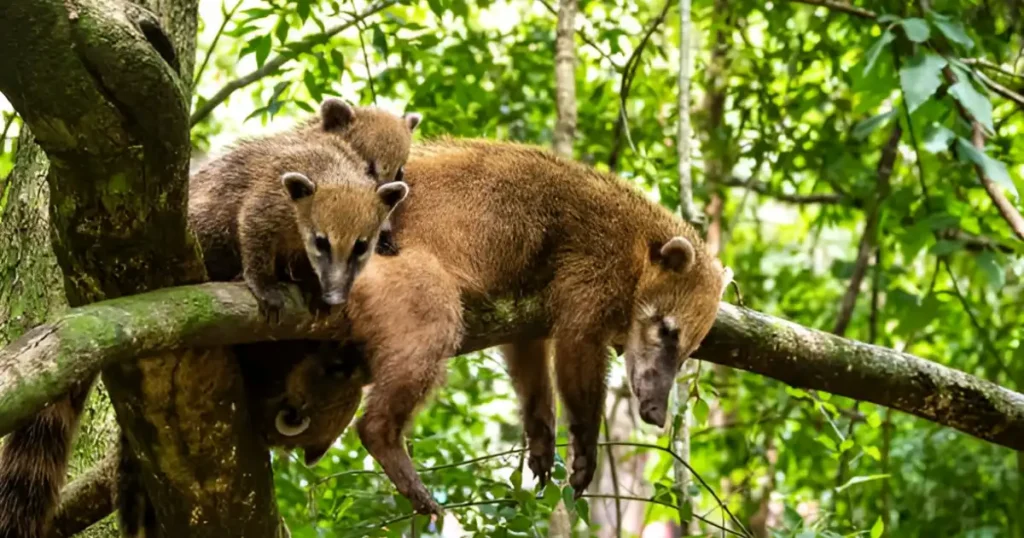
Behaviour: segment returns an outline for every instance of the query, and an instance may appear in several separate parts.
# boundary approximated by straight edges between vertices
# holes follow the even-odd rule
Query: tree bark
[[[186,224],[187,180],[190,148],[188,102],[195,43],[196,0],[151,0],[161,16],[122,0],[9,0],[0,7],[0,49],[19,52],[0,57],[0,88],[38,138],[50,161],[49,180],[53,245],[70,304],[75,305],[206,279],[201,257]],[[224,350],[215,349],[145,358],[136,364],[122,363],[103,373],[120,423],[141,463],[141,478],[156,510],[160,534],[197,536],[277,536],[279,527],[266,448],[252,432],[237,366]],[[94,378],[96,369],[74,376],[75,383]]]
[[[553,146],[556,153],[572,158],[577,119],[576,81],[575,77],[576,55],[574,42],[577,7],[577,0],[560,0],[556,31],[554,63],[556,107],[557,116],[553,138]]]
[[[347,326],[339,314],[314,322],[294,286],[279,324],[270,325],[262,321],[255,300],[242,283],[212,283],[159,290],[74,308],[52,322],[34,328],[0,352],[0,434],[4,434],[66,390],[75,378],[138,355],[152,355],[186,347],[203,347],[285,339],[343,339]],[[843,338],[723,302],[716,323],[696,354],[701,359],[771,377],[796,387],[819,390],[890,407],[1016,450],[1024,449],[1024,395],[942,365],[915,356]],[[467,338],[460,352],[477,350],[518,339],[545,338],[548,324],[536,298],[512,303],[503,301],[471,305],[467,317]]]

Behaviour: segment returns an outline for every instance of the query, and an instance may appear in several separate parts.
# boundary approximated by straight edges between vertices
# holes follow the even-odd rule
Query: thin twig
[[[451,510],[461,508],[499,504],[516,504],[516,501],[512,499],[496,499],[492,500],[465,502],[442,506],[446,510]],[[361,532],[373,529],[383,529],[391,525],[414,518],[418,514],[414,512],[382,521],[370,526],[364,527],[357,529],[353,529],[353,532]]]
[[[366,49],[364,34],[365,28],[363,25],[357,23],[358,34],[366,72],[367,79],[373,103],[377,105],[377,97],[375,89],[373,74],[369,62],[369,56]]]
[[[991,78],[979,71],[975,70],[974,73],[985,85],[987,87],[995,93],[1008,100],[1013,102],[1019,107],[1024,108],[1024,96],[991,79]]]
[[[228,83],[196,109],[190,118],[190,125],[195,125],[207,116],[233,93],[238,90],[276,72],[286,63],[319,43],[325,42],[334,36],[354,26],[361,21],[393,5],[397,4],[399,0],[385,0],[370,7],[350,20],[331,28],[321,33],[310,35],[298,42],[297,46],[278,55],[264,63],[263,67]]]
[[[872,20],[877,19],[878,15],[871,11],[853,6],[847,3],[833,0],[788,0],[792,2],[825,8]]]
[[[193,78],[193,89],[197,87],[202,75],[205,70],[227,25],[237,10],[242,4],[244,0],[238,0],[231,10],[225,13],[223,11],[223,2],[222,5],[222,13],[224,13],[224,18],[213,39],[205,54],[204,58]]]
[[[842,204],[859,205],[860,201],[839,194],[831,193],[809,194],[788,194],[773,191],[767,183],[751,180],[744,180],[734,177],[729,177],[721,180],[718,184],[724,187],[738,187],[784,202],[796,204]]]
[[[583,498],[610,499],[633,501],[655,504],[671,508],[678,508],[672,504],[651,498],[647,498],[634,496],[624,496],[601,494],[583,494]],[[727,528],[711,521],[697,514],[692,514],[692,517],[712,527],[736,536],[744,537],[745,535],[733,530]]]
[[[605,443],[598,444],[610,444],[616,446],[627,446],[659,450],[671,456],[676,461],[684,465],[709,493],[722,509],[727,514],[734,525],[741,531],[744,536],[752,536],[746,528],[738,518],[731,512],[726,504],[719,498],[717,494],[697,472],[684,460],[674,451],[670,448],[654,444],[622,441],[621,442]]]
[[[858,253],[853,271],[848,286],[841,303],[839,314],[832,332],[839,336],[844,336],[849,323],[859,295],[862,282],[866,274],[871,256],[876,242],[877,228],[880,220],[882,203],[889,190],[889,183],[898,153],[898,147],[902,134],[902,129],[897,121],[886,144],[883,148],[877,169],[876,197],[872,202],[866,220],[864,231],[858,247]]]
[[[615,513],[616,517],[615,522],[616,536],[622,536],[622,516],[623,512],[619,497],[620,491],[620,487],[614,454],[614,450],[612,446],[607,446],[607,452],[608,462],[613,489],[615,496]],[[605,438],[606,442],[612,442],[611,431],[611,421],[608,417],[615,417],[622,398],[616,397],[609,415],[605,417]]]
[[[985,328],[977,318],[968,300],[960,288],[957,280],[949,264],[948,260],[942,260],[942,264],[951,282],[954,294],[957,297],[969,319],[982,340],[984,349],[988,352],[1004,372],[1010,371],[1002,359],[990,338]],[[937,294],[948,293],[939,291]]]
[[[617,170],[622,143],[622,135],[629,137],[628,116],[626,110],[626,103],[644,50],[652,35],[664,21],[672,0],[667,0],[659,14],[649,26],[638,45],[634,50],[624,67],[619,91],[620,105],[620,111],[615,125],[613,142],[608,164],[611,171]]]
[[[980,58],[964,58],[960,60],[965,64],[980,67],[997,72],[1009,77],[1021,79],[1024,79],[1024,75],[1016,73],[1006,69],[1001,66]]]

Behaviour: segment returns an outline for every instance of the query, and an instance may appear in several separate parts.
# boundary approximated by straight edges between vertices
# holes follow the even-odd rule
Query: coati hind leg
[[[539,485],[543,488],[549,479],[555,456],[555,423],[552,388],[550,380],[548,342],[543,340],[517,342],[499,347],[508,365],[510,376],[515,387],[520,404],[522,418],[529,445],[529,468],[537,478]]]
[[[380,465],[401,494],[408,498],[418,513],[440,514],[441,508],[433,499],[417,473],[403,443],[404,430],[413,420],[417,409],[444,377],[446,360],[455,353],[462,337],[463,327],[459,288],[432,255],[409,249],[397,257],[374,256],[353,286],[347,309],[352,326],[353,340],[365,343],[365,350],[371,366],[372,387],[366,401],[364,414],[357,422],[357,430],[364,446]]]
[[[558,388],[567,416],[572,446],[572,474],[569,480],[578,498],[591,483],[596,470],[597,460],[597,447],[606,392],[606,377],[608,354],[606,346],[599,342],[587,340],[558,339],[556,343],[555,364]]]

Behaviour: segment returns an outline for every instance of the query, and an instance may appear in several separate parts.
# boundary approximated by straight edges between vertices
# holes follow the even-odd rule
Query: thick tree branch
[[[265,62],[262,67],[228,83],[208,99],[202,100],[190,117],[190,124],[195,125],[206,117],[218,106],[229,98],[234,92],[251,84],[261,79],[274,74],[285,64],[316,45],[324,43],[334,36],[350,28],[354,27],[363,20],[397,3],[397,0],[385,0],[371,6],[348,21],[330,28],[321,33],[311,35],[304,38],[285,52],[277,55]]]
[[[61,491],[61,503],[54,518],[51,534],[51,538],[60,538],[69,537],[81,532],[113,512],[116,492],[115,484],[118,456],[117,450],[113,452]]]
[[[298,290],[294,288],[278,325],[263,322],[251,293],[240,283],[213,283],[165,289],[75,308],[52,322],[33,329],[0,352],[0,435],[6,432],[67,390],[73,380],[115,362],[190,346],[226,345],[271,339],[344,338],[347,324],[336,315],[314,321],[301,302]],[[919,357],[834,336],[750,310],[722,304],[716,324],[697,354],[698,358],[768,376],[801,388],[821,390],[897,409],[1013,449],[1024,450],[1024,395]],[[483,349],[516,338],[544,337],[547,325],[537,300],[472,305],[467,317],[469,337],[461,351]]]

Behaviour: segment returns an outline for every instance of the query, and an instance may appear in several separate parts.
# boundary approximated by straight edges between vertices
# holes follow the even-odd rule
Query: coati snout
[[[625,357],[629,382],[632,391],[638,400],[640,417],[646,423],[664,428],[668,412],[668,399],[676,377],[686,359],[695,351],[713,325],[717,311],[713,306],[717,305],[727,285],[732,279],[732,271],[713,258],[709,263],[714,267],[712,271],[696,266],[699,262],[691,242],[683,237],[674,237],[663,243],[651,245],[648,264],[645,268],[638,291],[637,307],[630,328],[625,349]]]
[[[379,236],[379,227],[408,193],[408,187],[403,181],[386,182],[375,189],[378,202],[376,209],[356,207],[350,188],[346,185],[330,184],[318,191],[317,183],[304,174],[297,172],[286,172],[280,179],[295,206],[299,230],[309,262],[319,282],[322,301],[329,305],[342,305],[346,302],[353,282],[374,250]],[[375,211],[377,219],[361,219],[363,227],[339,216],[354,211],[358,212]]]

